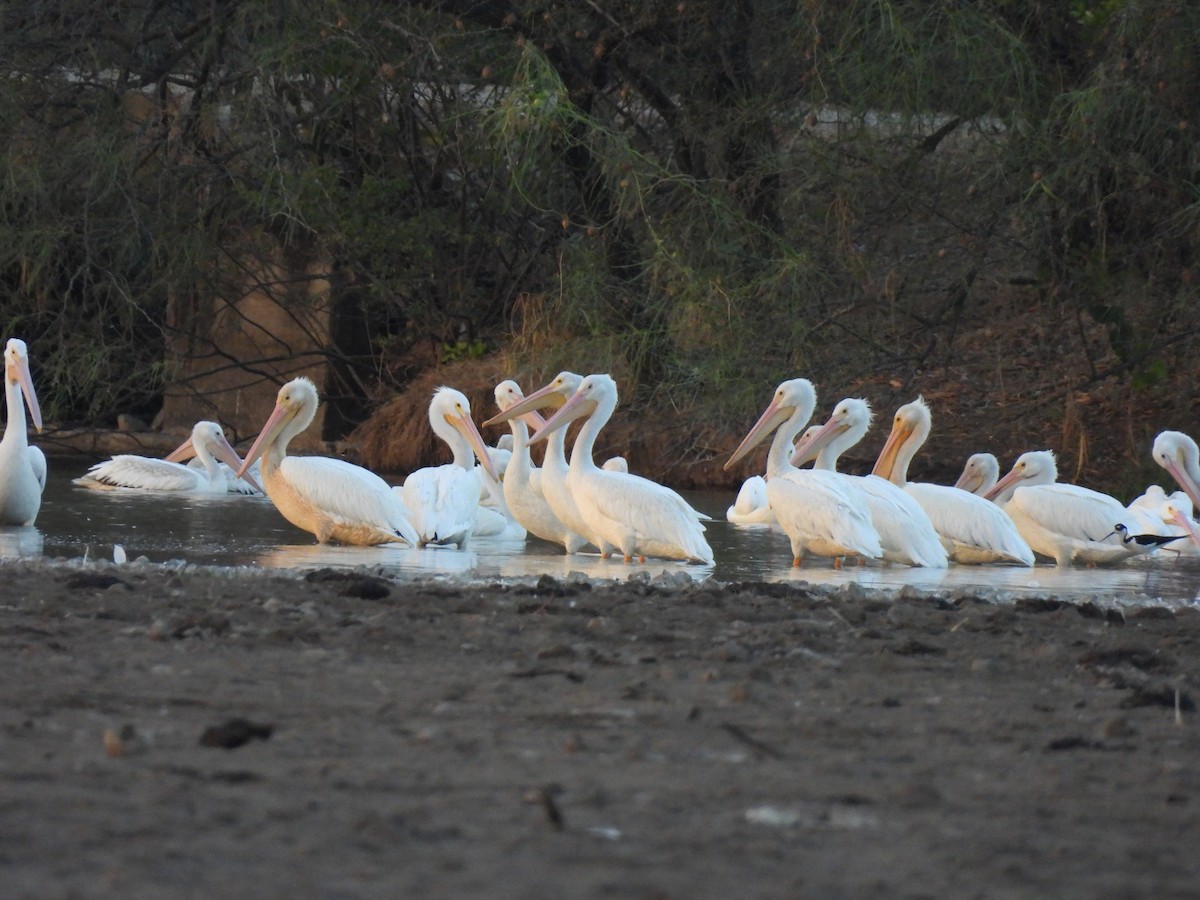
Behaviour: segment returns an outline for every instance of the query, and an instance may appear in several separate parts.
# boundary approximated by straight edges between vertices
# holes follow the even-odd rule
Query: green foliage
[[[30,339],[50,415],[94,420],[153,403],[171,377],[168,348],[191,337],[174,331],[176,306],[261,289],[286,306],[302,301],[259,272],[328,279],[365,316],[367,357],[346,359],[369,379],[403,378],[432,358],[461,359],[507,344],[517,364],[545,371],[566,367],[621,372],[624,397],[655,392],[678,407],[705,400],[714,415],[744,416],[766,385],[809,368],[816,348],[840,343],[856,378],[924,365],[935,343],[927,335],[960,314],[976,272],[1000,260],[1034,260],[1046,297],[1078,307],[1109,326],[1113,344],[1130,366],[1154,373],[1153,349],[1193,308],[1200,209],[1195,145],[1198,11],[1180,2],[1035,4],[1019,0],[917,4],[885,0],[688,4],[660,1],[387,4],[373,0],[257,0],[202,6],[123,0],[103,8],[73,0],[0,11],[0,54],[6,61],[0,100],[0,327]]]

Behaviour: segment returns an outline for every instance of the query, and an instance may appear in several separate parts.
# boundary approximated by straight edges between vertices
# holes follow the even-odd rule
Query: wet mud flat
[[[574,579],[479,585],[442,581],[396,582],[365,571],[320,570],[304,575],[18,562],[0,565],[0,854],[4,897],[498,897],[502,898],[889,897],[1195,897],[1200,880],[1200,745],[1195,697],[1200,669],[1200,612],[1193,608],[1129,608],[1035,597],[1000,604],[973,594],[882,594],[790,584],[691,583],[687,578],[592,584]]]

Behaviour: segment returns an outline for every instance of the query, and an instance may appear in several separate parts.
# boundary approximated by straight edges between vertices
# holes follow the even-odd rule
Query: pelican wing
[[[92,466],[85,475],[75,480],[78,485],[94,488],[120,488],[168,492],[181,492],[202,490],[208,483],[204,474],[185,465],[164,460],[123,454]]]
[[[873,524],[878,532],[886,556],[898,553],[907,563],[944,569],[948,564],[948,556],[929,517],[915,499],[890,481],[874,475],[854,477],[854,482],[866,497]]]
[[[1077,540],[1099,542],[1110,536],[1110,543],[1119,544],[1121,539],[1113,532],[1116,524],[1124,524],[1132,533],[1137,533],[1136,519],[1130,512],[1111,496],[1078,485],[1058,483],[1017,488],[1007,507],[1036,523],[1048,532]]]
[[[445,465],[422,468],[410,474],[403,485],[404,502],[411,514],[414,525],[422,541],[438,543],[460,543],[473,531],[482,488],[481,476],[476,468],[468,469],[451,463]]]
[[[743,482],[733,505],[728,508],[726,514],[728,521],[737,524],[771,524],[775,522],[775,516],[770,507],[766,481],[762,476],[756,475],[748,478]]]
[[[1031,566],[1035,563],[1032,550],[1020,535],[1012,521],[999,506],[976,495],[952,487],[928,483],[909,483],[905,489],[921,506],[944,541],[962,547],[973,548]]]
[[[853,504],[834,472],[792,469],[784,475],[768,479],[767,492],[777,521],[790,538],[798,535],[805,544],[818,543],[841,547],[847,551],[874,558],[880,557],[883,551],[878,534],[865,511]]]
[[[31,467],[35,477],[41,488],[44,491],[46,483],[47,473],[47,465],[45,456],[42,450],[34,445],[27,448]]]
[[[280,473],[301,500],[346,523],[371,525],[398,535],[413,546],[417,545],[418,537],[409,521],[404,505],[382,478],[364,468],[339,459],[313,456],[309,457],[286,457],[280,463]]]
[[[708,563],[713,561],[712,551],[703,535],[705,530],[702,521],[711,518],[694,509],[675,491],[641,476],[603,469],[593,469],[583,484],[587,502],[599,516],[632,527],[645,548],[642,552],[657,556],[683,556]]]

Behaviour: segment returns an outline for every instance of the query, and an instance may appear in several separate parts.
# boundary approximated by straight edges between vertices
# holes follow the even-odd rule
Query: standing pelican
[[[981,497],[949,486],[908,482],[908,468],[913,457],[926,440],[931,430],[931,413],[922,398],[900,407],[895,416],[892,429],[872,472],[886,478],[904,489],[915,498],[930,518],[952,560],[969,564],[1014,563],[1030,566],[1034,564],[1033,552],[1003,510]]]
[[[1080,562],[1088,564],[1111,564],[1123,561],[1136,553],[1154,549],[1134,541],[1126,542],[1120,538],[1126,533],[1137,533],[1133,518],[1122,504],[1111,496],[1077,485],[1056,483],[1057,467],[1053,451],[1029,451],[1019,457],[1011,470],[992,487],[985,496],[1004,508],[1025,540],[1035,552],[1054,559],[1059,566]]]
[[[290,440],[311,424],[319,404],[317,390],[309,378],[299,377],[286,384],[279,390],[275,407],[238,470],[240,478],[261,455],[263,483],[267,494],[285,519],[298,527],[313,534],[321,544],[330,541],[353,545],[372,545],[391,542],[404,542],[416,547],[418,538],[402,502],[383,479],[368,470],[339,459],[320,457],[289,457],[286,450]]]
[[[502,481],[504,497],[514,518],[536,537],[565,547],[582,544],[583,539],[568,529],[554,512],[543,492],[544,473],[534,466],[529,453],[529,428],[540,429],[545,421],[535,410],[510,419],[512,442],[512,450]],[[495,386],[495,400],[502,413],[526,398],[516,381],[506,380]]]
[[[861,494],[880,539],[884,560],[914,566],[945,568],[948,564],[947,554],[930,519],[915,499],[893,483],[876,475],[854,476],[841,474],[845,484]],[[827,423],[813,432],[811,428],[797,445],[793,453],[792,463],[797,465],[801,458],[816,451],[816,468],[836,473],[838,460],[843,452],[856,444],[865,436],[871,422],[871,411],[868,403],[862,399],[846,398],[837,405]]]
[[[1164,431],[1157,435],[1153,443],[1152,454],[1154,461],[1166,470],[1192,501],[1194,508],[1200,508],[1200,449],[1192,438],[1182,432],[1174,431]]]
[[[7,343],[4,356],[7,421],[4,435],[0,442],[0,525],[33,525],[39,510],[46,479],[46,462],[42,449],[28,445],[24,398],[28,405],[30,417],[36,429],[41,432],[42,422],[40,410],[30,374],[26,343],[18,338],[10,338]]]
[[[73,483],[79,486],[99,490],[128,489],[162,492],[192,492],[222,494],[230,492],[231,486],[226,471],[237,472],[242,461],[225,437],[219,424],[209,421],[196,422],[188,439],[163,459],[127,454],[120,454],[92,466],[85,475],[75,479]],[[179,460],[187,459],[194,455],[202,467],[196,468],[182,464]],[[255,488],[239,479],[233,481],[244,484],[246,493]],[[218,460],[225,463],[228,469],[221,469]]]
[[[982,452],[971,455],[966,462],[963,471],[953,486],[983,497],[999,478],[999,461],[995,455],[987,452]]]
[[[626,561],[647,556],[713,564],[713,553],[704,536],[703,515],[692,508],[673,490],[637,475],[604,469],[594,464],[593,451],[597,436],[614,411],[617,401],[616,382],[608,374],[593,374],[584,378],[575,392],[530,440],[535,442],[562,428],[576,418],[587,417],[572,448],[567,479],[568,487],[589,530],[610,546],[620,549]]]
[[[786,380],[778,386],[771,402],[724,466],[727,470],[769,434],[775,432],[767,457],[767,495],[778,524],[789,537],[795,568],[800,566],[806,553],[836,558],[855,555],[879,559],[883,553],[879,536],[862,504],[856,502],[835,472],[797,469],[790,462],[795,437],[810,419],[816,403],[815,389],[806,378]]]
[[[451,448],[453,462],[444,465],[425,467],[412,472],[404,482],[401,494],[422,544],[452,544],[462,548],[475,530],[484,482],[474,462],[478,458],[486,475],[494,482],[499,482],[482,438],[471,417],[469,401],[460,391],[444,386],[436,389],[429,407],[429,419],[433,432]]]
[[[577,553],[590,543],[597,547],[604,558],[610,556],[614,548],[594,532],[579,510],[568,483],[569,465],[565,450],[566,428],[559,428],[550,433],[546,439],[546,448],[541,469],[541,485],[544,496],[551,509],[566,528],[564,547],[568,553]],[[485,425],[497,424],[539,409],[551,406],[559,408],[572,396],[583,381],[583,377],[573,372],[562,371],[550,382],[487,421]]]

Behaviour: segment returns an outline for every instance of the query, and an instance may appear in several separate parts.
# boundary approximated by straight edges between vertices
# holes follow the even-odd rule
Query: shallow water
[[[1197,603],[1200,595],[1200,564],[1187,561],[1176,564],[1170,555],[1106,569],[955,566],[941,570],[874,564],[835,569],[826,561],[815,561],[799,570],[791,568],[788,541],[779,531],[764,527],[738,527],[724,521],[724,511],[734,498],[732,492],[684,492],[695,507],[713,517],[706,530],[716,561],[709,567],[659,561],[630,566],[618,559],[602,560],[596,555],[571,555],[535,539],[519,542],[476,538],[466,551],[444,548],[415,550],[398,546],[370,548],[322,546],[284,520],[266,497],[180,495],[88,490],[70,483],[88,467],[85,460],[50,459],[50,479],[35,529],[0,528],[0,557],[112,558],[114,545],[122,544],[129,561],[142,557],[157,563],[176,561],[205,565],[288,568],[379,566],[392,576],[409,578],[466,576],[483,580],[548,575],[564,577],[577,572],[592,578],[624,579],[633,573],[683,573],[694,579],[716,578],[722,581],[774,581],[896,589],[908,586],[918,590],[981,590],[1129,602]]]

